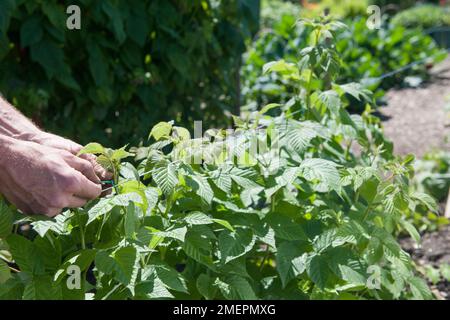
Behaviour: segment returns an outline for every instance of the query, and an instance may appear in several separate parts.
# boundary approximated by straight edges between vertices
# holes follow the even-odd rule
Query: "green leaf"
[[[305,121],[299,127],[295,127],[287,131],[286,136],[286,142],[289,147],[293,149],[296,153],[302,154],[310,144],[311,140],[319,135],[317,131],[318,129],[317,125],[314,125],[313,123]]]
[[[167,122],[160,122],[154,126],[151,131],[149,137],[154,137],[155,140],[158,141],[163,138],[171,137],[170,136],[170,134],[172,130],[172,124],[171,124]]]
[[[116,272],[115,276],[118,281],[125,285],[130,285],[135,280],[137,269],[135,268],[138,257],[136,250],[133,246],[126,246],[128,247],[123,247],[117,250],[111,255],[115,263],[114,267]]]
[[[284,242],[278,246],[276,256],[276,264],[277,270],[281,278],[283,289],[288,283],[288,282],[304,272],[306,268],[307,257],[307,253],[305,251],[305,247],[297,243],[293,242]]]
[[[204,233],[201,229],[197,229],[193,228],[187,232],[182,248],[186,255],[199,262],[207,266],[212,269],[214,269],[213,262],[211,255],[212,247],[210,239]]]
[[[80,150],[77,155],[79,156],[83,154],[103,154],[105,153],[105,149],[101,144],[97,143],[89,143]]]
[[[66,21],[67,17],[64,11],[65,7],[58,4],[50,2],[43,2],[42,5],[42,10],[54,27],[61,29],[66,27]]]
[[[134,192],[129,193],[121,194],[114,196],[110,198],[104,198],[100,199],[98,203],[91,208],[88,212],[89,220],[88,218],[87,225],[88,225],[94,221],[99,217],[104,215],[110,212],[115,206],[127,207],[130,202],[137,204],[143,204],[142,198],[139,194]]]
[[[238,229],[233,233],[226,231],[220,233],[218,241],[218,245],[221,257],[222,262],[226,264],[227,263],[247,253],[252,250],[255,243],[255,238],[252,231],[248,229]]]
[[[209,275],[203,273],[197,278],[196,283],[197,289],[202,296],[206,299],[208,300],[212,300],[215,298],[217,290],[214,286],[215,279],[210,277]]]
[[[166,237],[178,240],[184,243],[187,230],[187,228],[185,227],[179,227],[181,228],[176,228],[169,230],[157,232],[154,234],[161,237]]]
[[[363,100],[370,101],[370,96],[371,92],[369,90],[365,89],[358,83],[353,82],[351,83],[340,85],[335,85],[334,88],[337,91],[341,94],[345,93],[349,94],[355,98],[359,101],[361,101],[361,97],[365,99]]]
[[[227,278],[223,282],[224,286],[219,286],[219,288],[226,299],[235,300],[256,300],[257,297],[252,287],[248,281],[244,278],[237,276],[232,276]]]
[[[266,113],[272,109],[277,108],[281,106],[281,104],[275,103],[271,103],[266,105],[258,112],[262,115]]]
[[[332,190],[336,190],[336,191],[340,189],[340,177],[339,172],[337,169],[337,164],[331,161],[323,159],[317,158],[313,158],[311,159],[306,159],[302,161],[299,167],[299,173],[307,180],[311,182],[318,182],[314,187],[316,191],[321,192],[327,192]]]
[[[126,34],[124,30],[123,17],[117,5],[109,2],[102,2],[102,6],[101,4],[102,9],[106,14],[107,15],[112,26],[112,30],[114,34],[116,39],[118,40],[119,44],[121,44],[125,41],[126,37]]]
[[[210,217],[205,214],[201,212],[194,212],[188,215],[184,218],[185,222],[192,225],[196,225],[211,224],[213,223],[213,221]]]
[[[8,280],[11,278],[11,274],[10,270],[8,266],[4,261],[0,259],[0,285],[2,285]]]
[[[29,283],[25,288],[23,295],[23,300],[57,300],[62,299],[62,291],[59,285],[54,283],[52,278],[46,274],[41,276],[34,276]]]
[[[68,72],[68,68],[64,61],[64,55],[63,50],[52,41],[45,38],[43,38],[40,42],[33,44],[30,51],[32,60],[39,63],[43,67],[48,78],[53,78],[53,77],[62,73]]]
[[[157,277],[154,266],[149,266],[143,270],[143,274],[142,279],[143,281],[137,284],[135,289],[137,295],[141,295],[149,299],[162,299],[173,298],[173,295],[169,291],[162,281]]]
[[[189,130],[185,129],[186,128],[174,126],[173,128],[173,132],[172,134],[181,141],[183,141],[190,140],[191,138]]]
[[[275,232],[275,236],[281,239],[290,240],[301,240],[306,241],[307,237],[301,225],[293,221],[287,217],[280,214],[269,214],[266,219],[268,223],[273,229]]]
[[[177,291],[181,292],[188,293],[188,290],[186,285],[186,281],[180,273],[166,265],[156,265],[155,267],[157,276],[167,288]]]
[[[414,241],[418,244],[422,243],[421,242],[421,238],[420,235],[414,225],[410,223],[411,222],[402,219],[400,222],[401,226],[406,230]]]
[[[284,60],[278,60],[280,61],[275,61],[267,63],[263,66],[263,73],[274,72],[278,73],[286,77],[294,79],[300,79],[299,72],[297,66],[293,63],[289,63]]]
[[[123,159],[132,156],[132,154],[126,151],[125,148],[125,147],[118,149],[113,151],[113,152],[111,155],[111,160],[119,161],[119,162]]]
[[[210,205],[214,197],[214,193],[209,183],[207,178],[199,175],[192,175],[189,180],[189,184],[200,197],[206,204]]]
[[[160,163],[154,168],[153,173],[153,178],[159,188],[167,195],[171,194],[178,183],[178,178],[175,170],[175,166],[170,163]]]
[[[102,49],[98,46],[94,39],[87,43],[87,48],[89,55],[89,61],[88,59],[90,73],[96,85],[100,87],[108,85],[110,81],[109,78],[109,70],[108,61],[103,53]]]
[[[219,224],[223,226],[232,232],[235,232],[235,230],[229,222],[225,220],[221,219],[212,219],[212,221]]]
[[[307,269],[306,270],[308,274],[311,279],[319,288],[323,290],[330,283],[332,272],[329,267],[326,258],[319,255],[312,255],[310,261],[307,265]]]
[[[124,219],[124,223],[125,235],[128,239],[135,239],[136,235],[136,233],[139,227],[138,223],[139,221],[136,214],[136,208],[134,203],[133,202],[129,202]]]
[[[140,11],[137,7],[135,10],[136,14],[131,15],[127,21],[126,27],[128,36],[140,46],[143,47],[145,44],[146,39],[150,29],[148,17],[146,17],[145,6],[143,3],[141,3],[142,7]]]
[[[328,91],[321,92],[318,96],[319,101],[324,104],[326,108],[334,112],[338,110],[340,107],[341,102],[339,97],[336,91],[332,90],[326,90]]]
[[[417,277],[411,277],[408,281],[412,293],[415,300],[429,300],[433,299],[433,296],[429,288],[424,280]]]
[[[4,239],[5,238],[9,235],[11,234],[13,227],[13,217],[11,209],[9,208],[5,202],[0,199],[0,239]]]
[[[419,192],[413,192],[410,196],[411,199],[414,199],[418,201],[422,204],[426,206],[428,209],[429,210],[433,212],[437,212],[437,205],[435,200],[429,195],[425,193]]]
[[[32,273],[37,269],[37,266],[41,263],[35,252],[32,242],[24,237],[15,234],[11,234],[7,239],[10,251],[15,261],[20,268],[20,270]]]
[[[35,231],[43,238],[50,230],[57,234],[63,234],[67,233],[67,226],[69,218],[74,214],[67,210],[52,219],[39,220],[31,223]]]
[[[446,281],[450,281],[450,265],[446,263],[444,263],[440,265],[440,272],[442,276]]]
[[[22,25],[20,31],[20,39],[21,47],[24,48],[38,43],[42,40],[43,34],[42,26],[42,22],[39,16],[35,15],[25,21]]]
[[[92,249],[84,249],[73,254],[67,258],[61,266],[56,272],[54,276],[54,282],[60,282],[67,274],[67,269],[69,266],[76,265],[80,268],[80,271],[86,271],[94,260],[96,256],[96,250]]]

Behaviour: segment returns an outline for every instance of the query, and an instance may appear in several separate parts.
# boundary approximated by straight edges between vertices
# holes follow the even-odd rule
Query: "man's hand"
[[[72,208],[84,206],[88,200],[94,199],[100,196],[102,191],[100,180],[94,170],[92,162],[78,157],[66,150],[44,146],[36,143],[9,138],[2,136],[0,143],[1,148],[0,163],[0,193],[25,213],[31,213],[43,214],[52,217],[60,213],[63,208]]]
[[[82,146],[68,139],[46,132],[40,131],[40,133],[29,136],[23,140],[31,141],[41,145],[67,151],[76,156],[82,148]],[[89,161],[92,165],[97,176],[102,180],[112,180],[112,174],[104,169],[101,165],[97,163],[95,155],[85,154],[80,157]]]

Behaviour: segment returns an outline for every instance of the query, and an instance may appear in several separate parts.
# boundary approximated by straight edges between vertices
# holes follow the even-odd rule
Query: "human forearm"
[[[43,132],[40,129],[5,100],[0,97],[0,134],[14,138],[22,140],[32,140]]]
[[[32,142],[56,148],[66,150],[74,154],[78,153],[82,146],[72,141],[43,131],[35,125],[15,108],[5,100],[0,97],[0,134],[19,140]]]

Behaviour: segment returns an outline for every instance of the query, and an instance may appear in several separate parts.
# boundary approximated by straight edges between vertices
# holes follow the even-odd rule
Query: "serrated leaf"
[[[126,246],[128,247],[123,247],[117,250],[113,253],[112,257],[115,262],[115,268],[116,274],[115,276],[118,281],[125,285],[132,285],[135,278],[137,274],[136,262],[138,258],[136,250],[133,246]]]
[[[195,225],[211,224],[213,223],[213,219],[210,218],[210,217],[205,214],[201,212],[193,212],[186,216],[184,219],[188,224]]]
[[[315,255],[311,257],[310,261],[307,265],[307,272],[312,281],[322,290],[325,289],[330,281],[331,275],[332,277],[332,272],[328,266],[327,262],[325,258],[319,255]]]
[[[47,275],[41,275],[39,276],[33,276],[32,280],[25,287],[22,299],[25,300],[57,300],[62,299],[62,291],[59,285],[54,283],[52,278]]]
[[[277,270],[280,276],[283,288],[287,285],[289,281],[293,279],[305,271],[306,267],[307,259],[307,254],[304,247],[297,243],[293,242],[284,242],[278,246],[276,256],[276,264]]]
[[[319,181],[314,187],[318,192],[327,192],[333,190],[340,190],[340,176],[337,167],[336,163],[328,160],[317,158],[313,158],[309,159],[306,159],[302,161],[299,167],[299,173],[308,181],[312,182]]]
[[[297,223],[296,223],[287,217],[280,214],[271,214],[266,218],[268,223],[273,229],[275,232],[275,236],[282,239],[289,240],[302,240],[306,241],[307,237],[302,227]]]
[[[111,211],[114,207],[118,206],[125,207],[131,202],[141,204],[143,204],[143,201],[140,195],[134,192],[129,193],[121,194],[111,197],[113,198],[106,198],[100,199],[98,203],[89,210],[88,213],[89,218],[86,225],[88,225],[94,221],[99,217],[104,215]]]
[[[103,154],[105,153],[105,149],[101,144],[97,143],[89,143],[79,151],[77,155],[79,156],[83,154]]]
[[[244,255],[252,249],[255,243],[255,238],[251,230],[245,229],[238,229],[233,233],[226,231],[221,232],[219,236],[218,243],[219,250],[221,255],[221,259],[223,263],[227,263],[243,255]]]
[[[437,205],[435,200],[429,195],[425,193],[419,192],[413,192],[410,196],[411,199],[414,199],[418,201],[422,204],[426,206],[428,209],[429,210],[433,212],[437,212]]]
[[[202,176],[197,175],[193,175],[189,177],[194,181],[190,181],[190,185],[205,203],[210,205],[214,197],[214,193],[209,183],[207,178]]]
[[[154,168],[152,176],[156,183],[159,188],[167,195],[171,194],[175,187],[178,183],[178,179],[177,175],[175,171],[175,166],[170,163],[165,164],[159,164]]]
[[[185,227],[181,227],[179,228],[175,228],[170,230],[157,232],[155,233],[157,236],[164,237],[172,238],[180,241],[183,242],[185,241],[185,237],[187,232],[187,228]]]
[[[428,300],[433,299],[432,293],[424,280],[417,277],[411,277],[408,281],[412,293],[415,300]]]
[[[188,293],[188,290],[186,285],[186,281],[180,273],[173,269],[167,266],[163,265],[156,265],[155,268],[157,276],[166,287],[173,290],[181,292]]]
[[[233,300],[256,300],[257,297],[252,287],[248,281],[244,278],[237,276],[231,276],[224,280],[219,288],[224,296],[228,299]]]
[[[150,133],[149,138],[152,137],[157,141],[165,137],[169,137],[172,130],[172,126],[170,123],[166,122],[159,122],[159,123],[155,125],[152,129]]]

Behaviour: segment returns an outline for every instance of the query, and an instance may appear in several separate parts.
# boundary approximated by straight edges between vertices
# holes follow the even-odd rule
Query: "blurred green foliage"
[[[259,0],[110,0],[106,1],[80,0],[76,2],[65,0],[28,1],[22,0],[0,0],[0,92],[28,116],[48,130],[76,139],[82,143],[94,140],[113,146],[134,142],[147,135],[152,125],[161,119],[175,119],[188,126],[195,119],[206,119],[211,124],[227,122],[223,112],[238,105],[239,92],[237,82],[241,55],[245,48],[244,41],[258,28]],[[75,3],[81,7],[81,30],[67,30],[66,25],[66,7]]]
[[[428,4],[411,8],[403,11],[394,16],[392,20],[393,24],[401,25],[407,28],[417,28],[417,27],[425,29],[435,27],[450,26],[450,7],[444,8],[436,5]]]
[[[395,86],[402,85],[404,80],[407,76],[416,76],[426,80],[428,75],[427,69],[432,63],[442,60],[447,54],[438,48],[431,37],[425,35],[416,29],[409,30],[402,27],[386,23],[380,30],[372,30],[367,27],[365,18],[361,17],[348,22],[348,28],[336,35],[336,48],[342,61],[339,77],[339,82],[348,82],[355,81],[360,82],[368,88],[376,92],[375,97],[381,98],[385,90]],[[296,18],[291,15],[287,14],[280,17],[279,21],[273,25],[272,29],[262,31],[259,36],[245,56],[245,63],[242,71],[244,99],[250,109],[256,109],[274,101],[287,101],[295,94],[295,90],[290,81],[275,74],[263,74],[262,68],[264,64],[272,60],[283,59],[289,62],[297,61],[299,50],[307,46],[311,39],[305,36],[308,31],[301,26],[294,26]],[[422,63],[380,81],[379,77],[387,73],[422,59],[427,63]],[[352,110],[360,110],[364,107],[355,100],[351,105]]]
[[[352,0],[322,0],[313,8],[306,10],[302,10],[302,16],[304,17],[311,18],[322,15],[326,11],[332,16],[339,19],[350,18],[354,18],[359,16],[366,15],[367,11],[367,7],[369,6],[368,0],[360,0],[356,1]]]

